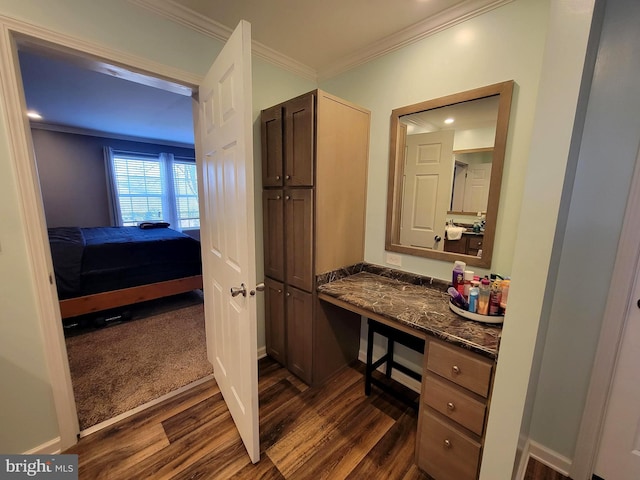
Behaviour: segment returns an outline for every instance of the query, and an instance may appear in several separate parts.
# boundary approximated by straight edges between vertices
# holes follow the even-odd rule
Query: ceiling
[[[128,0],[153,15],[160,15],[222,41],[226,40],[241,18],[251,22],[254,54],[302,76],[316,80],[326,78],[341,72],[512,0],[269,0]],[[43,115],[43,123],[73,128],[82,128],[106,133],[188,144],[194,143],[190,98],[123,79],[107,68],[101,71],[30,49],[19,53],[27,106]]]

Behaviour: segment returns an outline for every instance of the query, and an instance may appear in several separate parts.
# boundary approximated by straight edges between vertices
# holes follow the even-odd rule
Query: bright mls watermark
[[[78,456],[73,454],[49,455],[0,455],[0,479],[4,480],[33,479],[62,480],[78,480]]]

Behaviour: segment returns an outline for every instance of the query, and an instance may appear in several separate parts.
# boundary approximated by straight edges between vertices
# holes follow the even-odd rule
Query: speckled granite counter
[[[430,281],[438,284],[431,286],[425,286],[426,280],[408,282],[394,278],[389,269],[360,263],[358,266],[327,278],[325,283],[318,281],[319,298],[330,302],[335,299],[346,304],[354,306],[405,326],[431,335],[485,355],[491,358],[496,358],[502,329],[498,326],[473,321],[462,318],[450,310],[448,304],[449,295],[445,292],[441,281]]]

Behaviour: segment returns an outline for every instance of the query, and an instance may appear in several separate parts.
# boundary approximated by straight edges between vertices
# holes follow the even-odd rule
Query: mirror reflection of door
[[[446,217],[451,196],[451,173],[453,169],[453,148],[454,130],[445,130],[436,132],[407,135],[403,184],[402,213],[400,232],[401,244],[431,249],[442,250]]]
[[[493,154],[491,149],[484,149],[480,151],[458,153],[460,152],[454,152],[455,160],[452,197],[449,212],[464,213],[476,215],[479,212],[485,213],[487,209]]]

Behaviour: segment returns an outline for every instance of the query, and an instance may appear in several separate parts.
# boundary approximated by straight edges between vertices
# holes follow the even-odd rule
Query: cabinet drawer
[[[488,397],[492,368],[492,362],[485,358],[471,352],[466,351],[458,347],[445,345],[438,342],[430,341],[428,349],[427,369],[455,383],[484,397]]]
[[[424,391],[424,403],[442,414],[473,432],[481,436],[483,432],[486,407],[484,403],[477,400],[428,373],[425,378]]]
[[[480,458],[480,444],[450,427],[425,409],[422,414],[422,426],[418,440],[418,466],[434,478],[438,480],[476,480]]]
[[[482,249],[483,240],[483,236],[469,236],[468,243],[468,250],[478,250]]]

